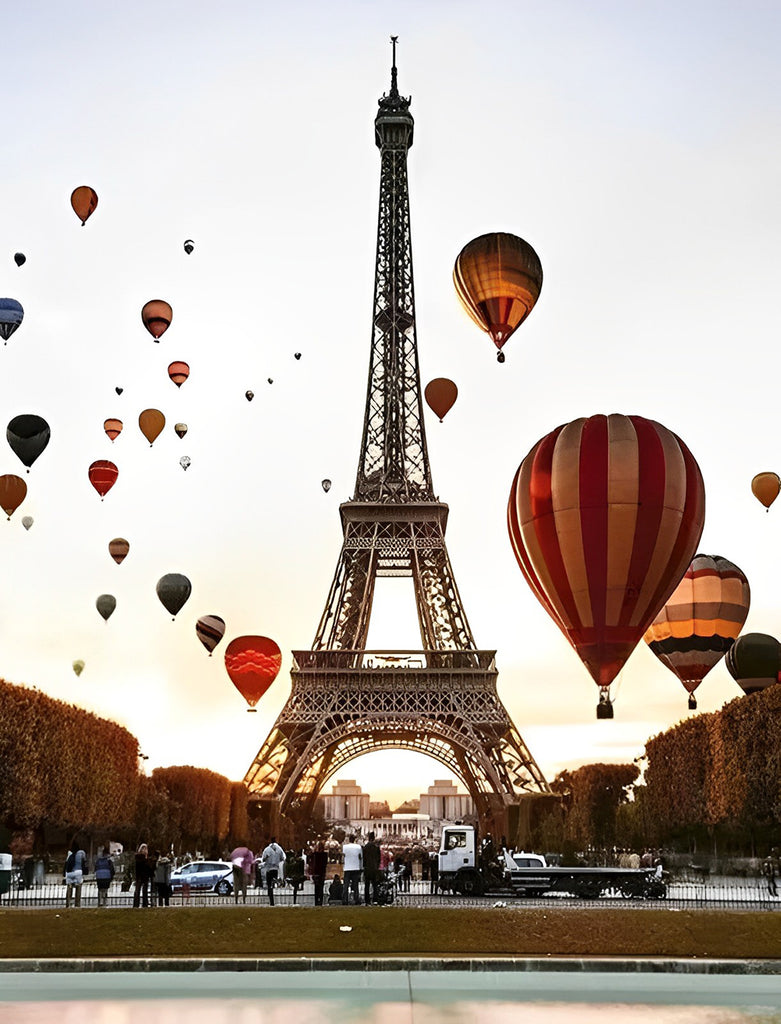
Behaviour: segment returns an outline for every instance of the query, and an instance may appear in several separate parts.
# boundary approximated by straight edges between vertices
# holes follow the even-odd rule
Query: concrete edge
[[[183,957],[57,958],[0,959],[0,973],[52,973],[69,974],[126,972],[130,973],[187,972],[394,972],[398,971],[417,972],[534,972],[747,975],[781,975],[781,959],[739,959],[731,960],[709,959],[642,958],[492,957],[488,958],[456,957],[302,957],[242,957],[202,958]]]

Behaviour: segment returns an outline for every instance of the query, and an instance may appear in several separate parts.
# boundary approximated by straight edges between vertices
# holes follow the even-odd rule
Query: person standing
[[[144,908],[149,906],[149,893],[151,876],[149,865],[149,852],[147,843],[140,843],[135,856],[135,883],[133,899],[133,907],[138,908],[142,904]]]
[[[87,872],[87,859],[85,851],[81,847],[77,839],[73,839],[65,865],[66,901],[64,906],[69,907],[73,896],[74,907],[81,907],[81,889],[84,876]]]
[[[154,875],[154,885],[157,901],[157,906],[170,906],[170,901],[171,887],[170,880],[172,867],[170,858],[163,854],[158,854]]]
[[[281,866],[285,861],[285,854],[283,850],[276,841],[276,837],[271,837],[270,842],[263,851],[261,858],[261,863],[262,867],[265,871],[268,896],[270,905],[274,906],[274,888],[278,879]]]
[[[311,869],[311,875],[314,886],[314,900],[315,906],[323,906],[324,887],[328,862],[328,855],[323,841],[319,841],[316,846],[315,850],[310,859]]]
[[[772,850],[763,862],[763,872],[767,881],[768,892],[770,896],[777,897],[778,893],[776,882],[777,867],[777,863],[774,855],[776,851]]]
[[[255,860],[253,852],[243,845],[234,849],[230,855],[232,866],[232,880],[234,896],[234,902],[237,903],[241,892],[244,904],[246,902],[249,879],[253,871]]]
[[[355,836],[350,834],[342,847],[343,861],[344,889],[342,901],[344,905],[348,905],[351,889],[354,896],[354,903],[359,906],[361,902],[359,889],[363,862],[363,849],[355,840]]]
[[[101,847],[98,852],[98,856],[95,862],[95,875],[98,892],[98,899],[97,903],[98,907],[107,907],[107,898],[109,889],[115,873],[115,869],[114,864],[106,848]]]
[[[303,889],[305,873],[305,861],[302,854],[294,850],[289,850],[286,859],[286,878],[289,882],[293,891],[293,905],[297,905],[297,896],[299,889]]]
[[[378,902],[378,885],[380,881],[380,861],[381,853],[379,844],[375,840],[375,832],[369,832],[367,842],[363,848],[364,890],[364,901],[367,906]]]
[[[429,855],[429,867],[430,889],[430,894],[436,894],[438,890],[438,866],[439,856],[437,851],[431,851]]]

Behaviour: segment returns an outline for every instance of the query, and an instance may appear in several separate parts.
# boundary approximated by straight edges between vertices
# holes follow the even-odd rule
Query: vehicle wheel
[[[229,896],[232,892],[232,884],[227,879],[223,879],[216,885],[215,889],[216,893],[221,896]]]
[[[466,870],[458,872],[453,884],[453,888],[459,895],[470,896],[479,896],[483,894],[484,889],[482,879],[479,873],[474,870]]]

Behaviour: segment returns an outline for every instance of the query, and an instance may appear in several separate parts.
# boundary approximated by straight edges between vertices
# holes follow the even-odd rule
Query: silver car
[[[181,891],[186,885],[192,891],[213,891],[222,896],[228,896],[233,892],[232,875],[232,864],[224,861],[193,861],[173,870],[170,877],[170,884],[174,892]]]

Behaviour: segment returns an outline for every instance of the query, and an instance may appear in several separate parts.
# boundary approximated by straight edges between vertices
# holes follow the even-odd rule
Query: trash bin
[[[10,853],[0,853],[0,896],[9,892],[11,886],[12,866],[12,857]]]

